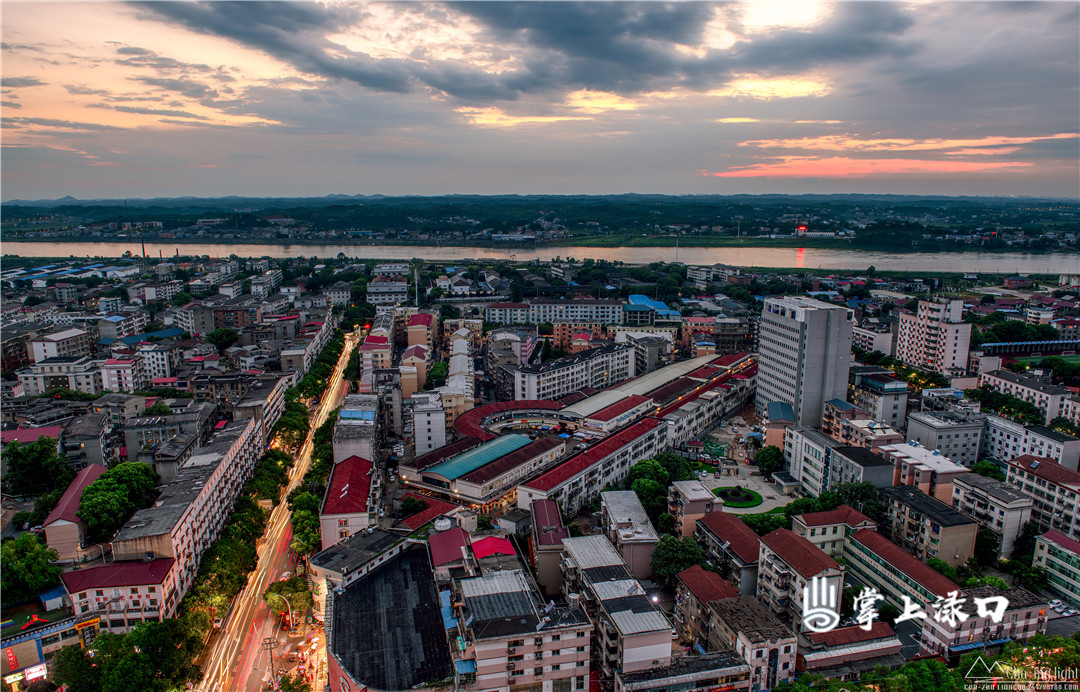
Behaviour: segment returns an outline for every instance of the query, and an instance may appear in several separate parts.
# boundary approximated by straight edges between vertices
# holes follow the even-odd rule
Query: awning
[[[474,674],[477,672],[477,668],[475,660],[455,660],[455,666],[459,674]]]

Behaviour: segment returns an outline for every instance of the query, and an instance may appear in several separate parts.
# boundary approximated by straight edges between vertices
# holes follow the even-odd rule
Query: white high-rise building
[[[851,311],[844,307],[806,298],[788,296],[765,299],[759,331],[759,352],[756,403],[758,413],[763,415],[769,402],[784,402],[792,404],[796,424],[813,428],[820,427],[824,401],[836,398],[845,399],[850,364],[853,327]]]
[[[412,397],[416,456],[435,450],[446,445],[446,413],[439,394],[435,393],[416,393]]]
[[[900,361],[912,366],[948,375],[952,371],[966,371],[972,325],[962,323],[963,301],[957,299],[945,301],[919,301],[917,313],[903,312],[899,313],[899,331],[896,354]]]

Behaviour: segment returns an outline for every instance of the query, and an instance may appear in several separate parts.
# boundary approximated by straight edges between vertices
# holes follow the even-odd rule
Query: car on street
[[[1080,613],[1077,609],[1071,608],[1066,608],[1061,614],[1066,617],[1071,617],[1076,615]]]
[[[714,478],[719,479],[721,478],[721,474],[718,470],[717,472],[714,472]]]
[[[1053,599],[1048,602],[1049,607],[1054,608],[1058,606],[1063,605],[1062,601],[1058,599]]]

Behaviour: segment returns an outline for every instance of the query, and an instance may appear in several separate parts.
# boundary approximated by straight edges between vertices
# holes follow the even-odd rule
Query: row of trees
[[[982,410],[995,412],[1004,417],[1016,420],[1022,423],[1032,425],[1038,425],[1043,423],[1045,419],[1045,411],[1032,403],[1007,394],[996,391],[987,384],[977,389],[965,390],[965,396],[980,403]]]
[[[345,346],[344,332],[340,329],[336,329],[331,340],[329,340],[306,375],[297,386],[299,397],[310,398],[322,394],[336,366],[337,361]]]
[[[312,438],[313,447],[311,463],[301,482],[288,496],[288,505],[290,510],[293,538],[290,548],[300,554],[310,554],[321,549],[321,537],[318,513],[321,500],[325,492],[325,487],[333,467],[333,431],[341,409],[337,409],[329,415],[324,423],[317,428]]]
[[[872,519],[879,520],[883,510],[876,487],[870,481],[860,483],[842,483],[816,497],[805,497],[794,500],[778,512],[771,512],[756,514],[745,514],[740,516],[743,522],[750,526],[758,535],[765,535],[779,528],[791,528],[793,517],[800,514],[812,512],[829,511],[835,509],[842,504],[855,508]]]

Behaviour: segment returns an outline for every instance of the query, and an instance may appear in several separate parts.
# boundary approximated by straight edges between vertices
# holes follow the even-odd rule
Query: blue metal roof
[[[364,420],[373,421],[375,418],[375,412],[366,410],[342,410],[338,416],[343,419]]]
[[[455,666],[459,674],[475,674],[477,671],[476,661],[471,659],[467,660],[461,659],[457,659],[455,662]]]
[[[651,299],[642,294],[631,294],[628,298],[630,305],[639,305],[648,306],[659,314],[670,316],[681,314],[676,310],[670,309],[667,305],[660,301]]]
[[[446,461],[442,462],[424,470],[424,475],[437,474],[449,480],[453,480],[477,469],[525,446],[531,442],[530,438],[524,435],[516,434],[511,434],[496,438]]]
[[[843,411],[848,411],[852,410],[856,408],[856,406],[844,400],[838,398],[834,398],[826,402],[830,405]]]
[[[794,421],[795,419],[792,405],[785,402],[771,402],[767,404],[767,413],[770,421],[777,420],[789,420]]]
[[[184,330],[179,328],[171,328],[122,338],[119,340],[128,345],[134,345],[146,340],[151,337],[166,339],[184,335]]]

